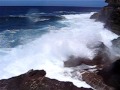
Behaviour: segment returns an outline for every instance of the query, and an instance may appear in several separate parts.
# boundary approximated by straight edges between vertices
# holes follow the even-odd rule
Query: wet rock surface
[[[115,5],[113,4],[117,5],[116,4],[119,5],[120,5],[120,0],[106,0],[104,1],[110,4],[108,5]]]
[[[115,33],[119,35],[120,35],[120,0],[107,0],[104,2],[108,3],[108,5],[102,8],[102,9],[99,13],[95,13],[95,14],[91,16],[91,19],[96,19],[97,21],[101,21],[105,23],[105,28],[107,28],[114,32]]]
[[[73,57],[73,56],[69,58],[69,60],[64,62],[65,67],[75,67],[84,64],[93,66],[96,65],[96,66],[93,71],[88,68],[89,69],[84,70],[84,73],[82,73],[82,79],[87,83],[97,90],[120,90],[120,60],[118,60],[112,63],[113,62],[109,62],[110,60],[109,56],[109,51],[107,47],[103,44],[100,44],[100,46],[98,46],[98,50],[96,56],[92,59],[94,60],[87,59],[89,58]],[[26,73],[19,76],[13,77],[9,79],[0,80],[0,90],[94,90],[90,88],[79,88],[73,85],[73,83],[69,82],[63,82],[45,77],[46,73],[44,70],[30,70],[30,71]],[[105,27],[116,33],[120,35],[120,0],[106,0],[107,1],[105,2],[109,4],[103,8],[99,13],[95,13],[95,14],[91,16],[91,19],[96,19],[96,21],[100,21],[105,23]],[[116,47],[120,48],[120,37],[112,41],[112,42],[114,46],[112,47]],[[107,62],[107,66],[106,64]]]
[[[111,54],[110,56],[111,53],[108,48],[104,43],[100,42],[99,43],[99,44],[93,47],[88,46],[90,47],[88,48],[95,49],[96,52],[94,53],[96,53],[94,58],[93,59],[78,57],[70,56],[67,61],[64,62],[64,66],[67,67],[75,67],[83,64],[92,66],[97,65],[99,67],[104,66],[111,63],[111,56],[110,58]]]
[[[0,90],[94,90],[92,89],[89,88],[89,89],[81,87],[82,88],[79,88],[73,85],[73,83],[69,82],[63,82],[53,79],[52,79],[45,77],[46,73],[44,70],[31,70],[26,73],[19,76],[13,77],[9,79],[1,80],[0,81]]]
[[[105,84],[102,77],[101,76],[96,73],[98,72],[92,72],[88,71],[82,74],[82,76],[83,80],[87,82],[85,83],[87,83],[93,87],[94,89],[99,90],[113,90],[115,89]]]
[[[97,51],[96,50],[96,55],[92,60],[84,58],[71,56],[68,60],[69,61],[64,62],[65,66],[68,67],[76,67],[84,65],[90,65],[86,68],[81,70],[83,72],[79,72],[82,74],[82,80],[83,80],[88,84],[94,88],[96,90],[120,90],[120,77],[119,79],[120,73],[120,60],[114,59],[116,60],[111,60],[111,52],[110,52],[108,47],[107,47],[102,43],[100,44],[99,45],[94,47]],[[117,47],[117,51],[118,50],[120,43],[120,37],[117,38],[112,41],[113,45],[113,47]],[[92,68],[88,67],[91,66],[92,66]],[[119,59],[119,57],[117,58]],[[80,67],[79,69],[81,69]],[[94,66],[96,67],[93,67]]]
[[[106,3],[108,3],[108,5],[102,8],[102,10],[100,12],[96,13],[91,16],[91,19],[95,19],[96,21],[100,21],[105,23],[105,28],[107,28],[113,32],[119,35],[120,35],[120,0],[105,0]],[[116,53],[116,55],[119,55],[115,57],[117,57],[116,61],[115,61],[112,63],[107,65],[100,70],[98,70],[97,75],[101,77],[103,82],[105,83],[103,84],[107,84],[105,85],[115,88],[112,90],[120,90],[120,58],[119,60],[120,56],[119,57],[120,54],[120,37],[117,38],[113,40],[112,41],[113,46],[112,46],[114,50],[114,53]],[[105,89],[100,89],[103,90]]]
[[[105,83],[106,84],[110,86],[115,88],[115,90],[120,90],[120,59],[116,61],[107,67],[102,69],[103,70],[99,70],[98,75],[100,75],[103,79],[103,80]]]

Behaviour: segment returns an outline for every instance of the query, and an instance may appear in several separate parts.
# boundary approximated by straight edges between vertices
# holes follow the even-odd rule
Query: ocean
[[[26,72],[31,69],[42,69],[46,70],[47,74],[46,76],[52,78],[62,81],[69,81],[73,82],[76,86],[80,87],[82,86],[87,87],[91,87],[88,85],[83,81],[82,80],[80,72],[79,74],[80,67],[74,67],[72,68],[64,67],[64,61],[68,60],[69,57],[72,56],[91,59],[94,58],[96,52],[96,48],[94,48],[99,42],[103,42],[106,46],[112,50],[112,45],[111,41],[119,36],[117,36],[117,35],[108,30],[104,28],[104,24],[100,22],[96,22],[95,20],[90,19],[90,16],[94,13],[100,10],[102,8],[92,7],[58,7],[48,7],[40,6],[42,7],[34,6],[12,6],[6,7],[2,6],[1,8],[0,6],[0,66],[1,70],[0,71],[0,79],[3,79],[12,77]]]

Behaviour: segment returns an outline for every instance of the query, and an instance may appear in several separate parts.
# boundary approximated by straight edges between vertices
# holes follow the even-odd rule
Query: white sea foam
[[[72,78],[71,75],[72,69],[70,68],[65,68],[63,64],[63,61],[67,60],[67,58],[71,55],[85,57],[92,59],[94,57],[95,51],[95,50],[88,47],[91,45],[95,46],[97,42],[102,41],[106,45],[109,47],[111,47],[111,40],[117,37],[119,37],[118,36],[105,29],[104,28],[103,24],[99,22],[95,22],[94,20],[90,20],[89,17],[90,17],[92,13],[88,14],[82,14],[68,15],[64,15],[64,16],[66,19],[59,22],[67,25],[67,27],[60,28],[60,30],[52,30],[52,28],[51,28],[49,33],[45,34],[33,41],[28,43],[28,44],[16,47],[17,48],[13,48],[9,51],[6,51],[6,54],[0,56],[0,69],[1,67],[0,74],[0,78],[7,78],[24,73],[31,69],[43,69],[47,71],[47,77],[54,78],[63,81],[72,81],[75,85],[79,87],[83,86],[86,87],[90,87],[90,86],[86,84],[86,83],[75,78]],[[64,73],[68,73],[67,75]]]

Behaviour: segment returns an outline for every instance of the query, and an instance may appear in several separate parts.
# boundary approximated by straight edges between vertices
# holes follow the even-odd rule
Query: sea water
[[[15,8],[12,7],[11,11],[8,12],[7,7],[3,7],[5,12],[0,12],[1,15],[0,20],[0,74],[0,79],[3,79],[12,77],[26,72],[31,69],[40,69],[38,70],[44,69],[47,73],[47,77],[56,79],[62,81],[69,81],[73,82],[73,84],[79,87],[83,86],[86,87],[91,87],[85,83],[82,79],[81,73],[79,72],[80,68],[76,71],[72,68],[68,68],[64,67],[64,61],[69,60],[67,59],[71,56],[93,59],[96,53],[96,49],[94,48],[90,48],[96,46],[99,42],[103,42],[110,49],[112,45],[111,41],[119,36],[117,36],[117,35],[108,30],[104,28],[104,24],[100,22],[96,22],[95,20],[90,19],[90,16],[95,12],[92,12],[100,9],[96,8],[98,9],[88,8],[79,8],[80,10],[73,8],[69,7],[69,9],[64,8],[56,10],[57,9],[53,10],[53,8],[49,10],[44,8],[44,9],[32,7],[27,7],[22,10],[20,9],[24,7],[17,7],[19,12],[16,12]],[[24,13],[23,11],[25,9]]]

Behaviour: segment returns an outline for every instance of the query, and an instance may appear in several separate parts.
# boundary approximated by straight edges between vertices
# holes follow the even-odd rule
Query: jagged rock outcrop
[[[82,77],[85,82],[86,80],[86,84],[87,83],[93,87],[94,89],[99,90],[113,90],[115,89],[105,84],[102,77],[99,75],[97,75],[97,71],[92,72],[88,71],[86,71],[86,72],[82,74]]]
[[[109,3],[109,5],[117,5],[115,4],[120,5],[120,0],[105,0],[106,3]]]
[[[98,13],[93,14],[91,17],[91,19],[95,19],[99,21],[101,21],[105,23],[105,28],[107,28],[114,32],[115,33],[119,35],[120,35],[120,0],[108,0],[104,1],[109,4],[108,5],[102,8],[102,10]]]
[[[1,80],[0,81],[0,90],[94,90],[89,88],[88,89],[86,88],[79,88],[73,85],[73,83],[69,82],[62,82],[54,79],[50,79],[46,77],[45,78],[46,72],[43,70],[31,70],[26,73],[19,76],[13,77],[9,79]]]
[[[112,41],[112,47],[114,51],[115,55],[116,53],[116,58],[117,56],[119,60],[120,56],[120,37],[117,38],[113,40]]]
[[[98,75],[102,76],[103,80],[106,84],[115,88],[115,90],[120,90],[120,59],[116,61],[110,65],[106,67],[101,70],[99,70]]]
[[[106,65],[111,63],[111,56],[110,58],[111,54],[107,46],[104,46],[106,45],[102,42],[99,42],[99,44],[91,48],[91,47],[88,48],[95,49],[96,49],[96,53],[94,58],[92,60],[88,58],[77,57],[71,56],[70,56],[68,60],[64,62],[64,66],[67,67],[74,67],[78,66],[82,64],[89,65],[94,66],[92,65],[97,65],[99,67]]]
[[[101,11],[92,15],[91,18],[91,19],[95,19],[96,21],[100,21],[105,23],[105,28],[107,28],[117,34],[120,35],[120,0],[105,0],[106,3],[108,3],[108,5],[104,7],[103,7]],[[117,60],[111,64],[106,65],[108,66],[103,67],[103,69],[102,70],[98,70],[98,76],[99,74],[102,78],[105,84],[107,85],[116,88],[113,90],[120,90],[120,59],[118,60]],[[119,56],[120,52],[120,37],[117,37],[119,38],[113,40],[112,43],[113,43],[113,47],[115,51]]]

